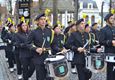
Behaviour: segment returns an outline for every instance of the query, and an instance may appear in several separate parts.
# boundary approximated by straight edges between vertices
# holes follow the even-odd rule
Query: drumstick
[[[85,48],[86,48],[87,44],[88,46],[89,40],[87,40],[86,44],[82,47]]]
[[[55,53],[58,54],[62,54],[64,52],[57,52],[59,53]],[[68,51],[67,49],[65,53],[69,51],[71,49],[68,49]]]
[[[42,48],[43,50],[46,40],[45,38],[42,45]]]

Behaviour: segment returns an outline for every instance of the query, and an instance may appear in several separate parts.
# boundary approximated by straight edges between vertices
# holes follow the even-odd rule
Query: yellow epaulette
[[[93,40],[95,43],[96,38],[95,40],[95,34],[93,33],[90,34],[93,35]]]

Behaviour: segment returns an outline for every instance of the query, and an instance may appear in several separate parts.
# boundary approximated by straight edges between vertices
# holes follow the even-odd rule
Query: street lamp
[[[112,1],[113,0],[110,0],[110,1],[109,5],[110,3],[109,7],[110,5],[109,9],[110,7],[109,12],[111,13]]]

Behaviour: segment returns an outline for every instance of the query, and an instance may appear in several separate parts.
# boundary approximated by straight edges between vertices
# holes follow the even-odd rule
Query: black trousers
[[[78,72],[78,76],[79,80],[89,80],[85,78],[88,76],[86,76],[85,71],[85,65],[81,64],[76,64],[77,72]]]
[[[35,68],[34,63],[33,65],[32,58],[30,57],[23,57],[25,58],[20,58],[22,66],[23,74],[23,80],[28,80],[28,78],[32,76],[34,72]]]
[[[5,58],[8,58],[8,51],[6,50],[6,46],[4,50],[5,50]]]
[[[47,75],[47,70],[45,69],[45,65],[43,64],[35,64],[36,74],[36,79],[39,80],[54,80],[52,78],[48,78]]]
[[[17,62],[15,62],[14,53],[11,51],[7,51],[8,53],[7,52],[8,60],[9,68],[13,68],[15,63]]]
[[[20,75],[22,74],[22,67],[21,62],[19,56],[19,54],[16,50],[14,55],[15,55],[16,64],[17,68],[17,74]]]
[[[107,66],[107,79],[105,80],[115,80],[115,63],[109,63],[108,61]]]

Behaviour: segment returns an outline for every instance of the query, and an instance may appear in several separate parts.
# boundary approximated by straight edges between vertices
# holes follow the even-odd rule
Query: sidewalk
[[[7,62],[5,61],[4,52],[5,54],[4,50],[0,50],[0,80],[17,80],[16,75],[15,77],[16,73],[17,72],[11,73],[9,72]]]

